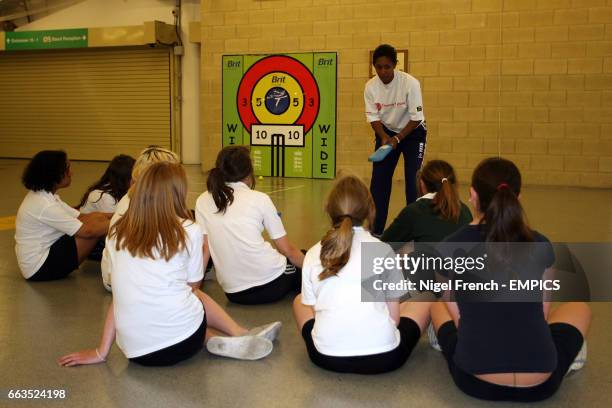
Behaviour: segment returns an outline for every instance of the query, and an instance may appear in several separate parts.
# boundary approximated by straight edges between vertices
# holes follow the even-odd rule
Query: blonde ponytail
[[[375,208],[373,200],[368,188],[360,179],[354,176],[346,176],[339,180],[329,194],[325,209],[330,218],[332,227],[321,240],[321,247],[320,259],[323,270],[319,275],[320,281],[335,275],[346,265],[350,257],[353,237],[353,226],[372,226],[375,213]]]
[[[319,280],[323,280],[329,277],[336,275],[339,271],[349,260],[353,237],[352,222],[350,216],[344,216],[339,224],[328,231],[321,241],[321,252],[320,257],[321,263],[324,269],[319,275]]]

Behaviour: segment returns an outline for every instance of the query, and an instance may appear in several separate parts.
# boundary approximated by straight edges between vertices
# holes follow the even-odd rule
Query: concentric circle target
[[[284,72],[273,72],[264,76],[258,81],[253,90],[251,95],[251,105],[254,113],[259,123],[268,124],[293,124],[297,121],[301,114],[304,106],[304,97],[302,89],[296,79]]]
[[[279,55],[273,55],[262,59],[251,66],[243,76],[238,88],[237,99],[239,116],[245,128],[250,133],[252,124],[284,124],[291,125],[295,124],[304,126],[304,133],[308,132],[314,123],[319,111],[320,99],[319,90],[315,79],[310,71],[299,61],[291,57]]]

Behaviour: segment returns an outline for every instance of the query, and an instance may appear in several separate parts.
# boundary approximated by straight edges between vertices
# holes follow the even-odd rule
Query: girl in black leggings
[[[590,322],[590,308],[584,303],[567,303],[550,312],[548,302],[468,302],[455,291],[457,302],[437,303],[432,306],[432,321],[453,380],[462,391],[474,397],[489,400],[520,401],[536,401],[546,399],[555,393],[582,348]],[[521,269],[539,269],[541,276],[545,276],[554,262],[554,255],[548,239],[527,226],[520,200],[521,178],[518,168],[510,161],[499,158],[489,158],[480,163],[473,173],[470,200],[473,206],[474,222],[447,238],[446,242],[491,243],[535,243],[547,249],[536,265],[521,265]]]

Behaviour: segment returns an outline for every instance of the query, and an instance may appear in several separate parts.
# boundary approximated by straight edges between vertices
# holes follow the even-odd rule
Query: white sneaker
[[[264,325],[255,327],[249,330],[246,334],[248,336],[252,336],[263,337],[267,339],[272,342],[278,337],[280,330],[282,326],[282,322],[278,321]]]
[[[438,342],[438,340],[434,329],[433,324],[430,323],[427,330],[430,346],[434,349],[441,352],[442,350]]]
[[[271,341],[263,337],[249,335],[244,336],[230,337],[217,336],[210,338],[206,345],[207,350],[212,354],[242,360],[257,360],[266,357],[272,352],[273,346]]]
[[[573,371],[575,371],[579,370],[585,366],[587,358],[587,343],[585,339],[581,348],[578,354],[571,365],[570,366],[566,375]]]

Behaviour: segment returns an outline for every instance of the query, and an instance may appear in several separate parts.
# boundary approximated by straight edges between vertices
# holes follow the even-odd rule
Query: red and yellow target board
[[[237,55],[223,56],[223,146],[235,144],[250,145],[256,175],[290,177],[335,178],[336,114],[337,53],[323,52],[275,55]]]

